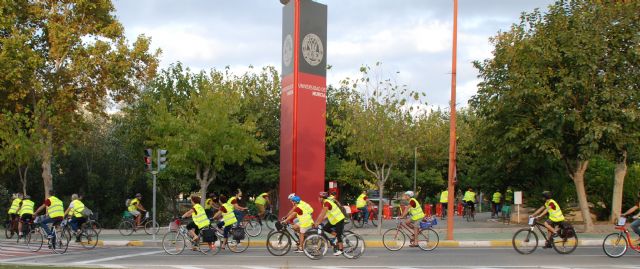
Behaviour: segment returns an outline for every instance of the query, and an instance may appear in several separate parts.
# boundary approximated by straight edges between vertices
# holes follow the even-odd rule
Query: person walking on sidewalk
[[[499,214],[501,209],[502,195],[499,190],[496,190],[492,197],[492,218],[498,218]]]
[[[442,206],[442,212],[441,219],[445,219],[447,214],[448,202],[448,190],[446,189],[442,191],[440,195],[440,202]]]

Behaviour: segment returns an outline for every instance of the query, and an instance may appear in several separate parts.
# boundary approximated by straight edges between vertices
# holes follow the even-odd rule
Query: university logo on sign
[[[286,37],[283,44],[283,60],[286,67],[290,66],[292,61],[293,55],[293,42],[292,37],[289,33]]]
[[[309,65],[314,66],[319,65],[322,61],[324,55],[324,51],[322,41],[316,34],[310,33],[303,38],[302,45],[302,50],[303,56],[305,60]]]

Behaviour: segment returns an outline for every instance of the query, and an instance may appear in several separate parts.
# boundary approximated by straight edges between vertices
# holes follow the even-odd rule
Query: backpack
[[[208,243],[215,242],[217,239],[215,232],[215,230],[210,228],[205,228],[201,230],[201,233],[202,241]]]
[[[126,199],[125,206],[125,207],[129,207],[130,205],[131,200],[130,198]]]
[[[571,224],[567,222],[561,222],[559,226],[560,226],[560,229],[559,233],[560,237],[564,239],[574,237],[575,235],[575,231]]]
[[[89,217],[93,215],[92,209],[91,211],[88,207],[84,206],[86,207],[81,211],[83,212],[80,212],[83,216],[88,218]]]
[[[236,227],[232,229],[231,232],[233,239],[234,240],[238,241],[246,239],[245,238],[245,232],[244,228],[238,227]]]

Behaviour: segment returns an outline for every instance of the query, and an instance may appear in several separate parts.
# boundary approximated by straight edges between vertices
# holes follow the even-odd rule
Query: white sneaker
[[[293,253],[303,253],[303,250],[299,249],[297,249],[293,251],[295,252]]]
[[[343,251],[339,250],[337,250],[333,255],[335,256],[339,256],[343,254]]]

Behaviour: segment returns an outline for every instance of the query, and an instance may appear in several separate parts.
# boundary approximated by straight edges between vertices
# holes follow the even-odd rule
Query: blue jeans
[[[369,219],[369,214],[368,207],[364,206],[366,207],[358,208],[358,210],[360,210],[363,214],[364,218],[364,222],[367,223],[368,223]]]
[[[238,210],[234,210],[234,213],[238,222],[238,224],[241,222],[244,216],[244,213],[242,211]]]
[[[630,225],[631,229],[639,236],[640,236],[640,219],[635,219]]]
[[[43,219],[40,223],[40,226],[43,228],[47,235],[53,235],[51,230],[48,225],[49,224],[51,223],[52,225],[56,223],[59,223],[62,219],[62,217],[58,218],[54,218],[44,217],[44,221]]]
[[[86,222],[86,218],[82,218],[72,217],[71,221],[69,223],[71,227],[74,232],[78,230],[79,226],[85,223]]]

